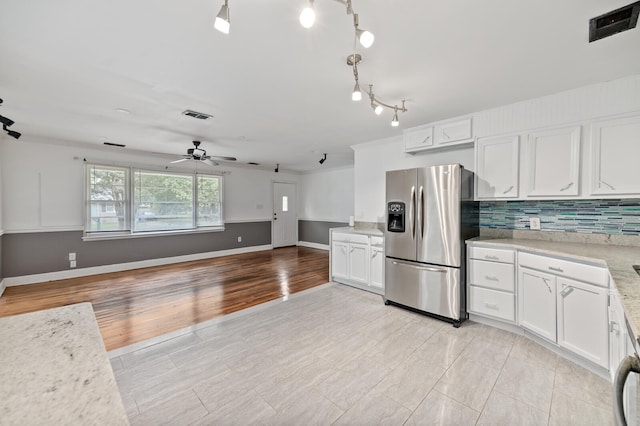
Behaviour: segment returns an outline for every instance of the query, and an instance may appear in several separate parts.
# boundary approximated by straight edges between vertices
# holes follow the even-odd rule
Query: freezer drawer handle
[[[446,269],[442,269],[433,267],[424,267],[406,264],[393,261],[393,265],[396,265],[403,266],[419,270],[422,270],[430,272],[446,273],[447,271]]]

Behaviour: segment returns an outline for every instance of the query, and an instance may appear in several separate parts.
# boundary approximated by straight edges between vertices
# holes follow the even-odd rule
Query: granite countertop
[[[72,305],[3,318],[0,319],[0,424],[7,425],[129,425],[128,420],[90,302]]]
[[[560,256],[607,267],[612,278],[613,284],[618,291],[631,332],[634,334],[635,340],[640,342],[640,277],[635,271],[632,265],[640,265],[640,247],[634,246],[621,246],[601,244],[591,244],[521,239],[500,239],[477,237],[466,242],[473,244],[477,243],[486,246],[502,247],[507,246],[511,248],[521,249],[541,254]]]
[[[331,228],[331,231],[346,233],[360,234],[372,236],[377,236],[384,237],[384,233],[376,228],[369,228],[347,227],[340,227],[336,228]]]

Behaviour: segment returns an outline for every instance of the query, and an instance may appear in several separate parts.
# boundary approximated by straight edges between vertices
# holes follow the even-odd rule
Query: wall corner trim
[[[269,244],[242,248],[225,250],[162,258],[100,266],[59,271],[54,272],[13,277],[5,277],[0,284],[1,288],[22,285],[41,283],[56,280],[66,279],[106,273],[124,271],[134,269],[198,260],[259,251],[272,250],[273,246]]]
[[[300,246],[318,249],[329,251],[330,250],[330,246],[328,245],[310,242],[302,241],[298,241],[298,246]]]

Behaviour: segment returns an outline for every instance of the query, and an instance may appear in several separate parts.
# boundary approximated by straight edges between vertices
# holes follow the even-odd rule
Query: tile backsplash
[[[640,235],[640,199],[608,199],[604,200],[506,201],[486,202],[480,202],[480,227],[485,228],[515,230],[529,230],[529,217],[539,217],[541,221],[541,230],[617,235]]]

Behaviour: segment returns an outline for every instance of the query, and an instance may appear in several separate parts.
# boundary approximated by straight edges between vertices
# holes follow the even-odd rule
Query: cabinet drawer
[[[334,232],[332,236],[333,241],[352,242],[354,243],[367,244],[369,243],[369,235],[358,234],[346,233]]]
[[[384,243],[384,238],[382,237],[375,236],[371,236],[371,245],[382,246]]]
[[[477,260],[469,260],[469,280],[470,284],[504,291],[513,292],[515,288],[514,269],[514,264],[492,262]]]
[[[339,241],[348,242],[349,240],[349,234],[345,233],[332,232],[332,241]]]
[[[510,321],[515,321],[515,299],[513,294],[493,290],[470,286],[470,303],[469,312],[486,315]]]
[[[522,266],[556,275],[567,277],[605,287],[608,287],[608,280],[609,274],[606,268],[565,260],[544,256],[521,252],[518,257],[520,266]]]
[[[492,261],[510,263],[514,263],[514,251],[512,250],[497,249],[481,247],[477,247],[471,246],[468,251],[468,255],[470,259],[475,259]]]

